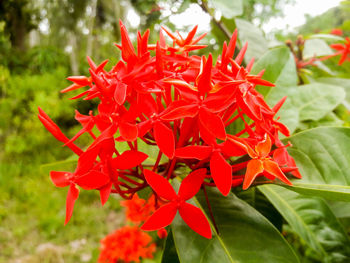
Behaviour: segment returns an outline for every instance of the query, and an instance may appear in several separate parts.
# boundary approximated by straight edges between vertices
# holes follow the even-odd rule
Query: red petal
[[[174,136],[173,131],[166,126],[166,125],[159,121],[155,123],[153,129],[156,142],[160,150],[170,159],[174,158],[175,144],[175,140]]]
[[[93,170],[79,177],[74,182],[84,189],[87,190],[97,189],[100,188],[110,182],[110,180],[109,176],[105,174],[98,171]]]
[[[194,231],[200,235],[206,238],[210,239],[212,236],[210,225],[207,219],[201,210],[197,207],[191,204],[187,203],[184,203],[180,206],[179,211],[180,215],[187,225]]]
[[[125,170],[135,167],[140,164],[145,160],[147,159],[148,155],[142,152],[137,151],[133,150],[129,150],[124,152],[123,153],[112,160],[112,165],[114,169],[118,169]]]
[[[222,152],[231,157],[232,156],[236,156],[236,157],[245,155],[247,152],[246,148],[247,149],[245,145],[243,145],[243,147],[238,146],[238,145],[230,140],[227,140],[223,143]]]
[[[60,187],[65,187],[69,185],[70,183],[68,179],[68,175],[69,176],[73,174],[69,172],[51,171],[50,173],[50,177],[55,186]]]
[[[64,89],[59,92],[64,93],[65,93],[70,91],[78,89],[84,87],[76,84],[73,84]]]
[[[118,82],[115,89],[114,96],[115,101],[120,105],[122,105],[125,101],[126,95],[127,85],[121,82]]]
[[[153,213],[141,227],[142,230],[148,231],[152,231],[160,229],[170,225],[174,218],[177,212],[177,207],[176,203],[170,203],[161,207]]]
[[[264,169],[262,161],[253,159],[248,162],[247,167],[246,173],[244,179],[243,186],[243,190],[246,190],[252,183],[258,174],[262,173]]]
[[[266,171],[272,175],[279,179],[285,183],[289,185],[293,185],[292,184],[289,180],[284,174],[281,170],[276,162],[269,160],[264,160],[263,162],[263,166]]]
[[[246,52],[248,47],[248,43],[246,42],[235,59],[235,62],[240,65],[242,62],[244,58],[244,56]]]
[[[202,184],[204,179],[207,172],[208,171],[204,168],[193,171],[185,178],[184,178],[180,186],[179,193],[178,191],[178,196],[183,200],[187,200],[193,197],[199,190]]]
[[[207,130],[209,132],[214,136],[219,139],[226,140],[226,136],[225,127],[223,122],[221,118],[207,109],[205,108],[201,108],[199,112],[199,119],[201,123]]]
[[[255,148],[256,152],[258,153],[260,157],[264,158],[268,156],[271,150],[271,140],[269,136],[270,135],[265,134],[265,138],[264,141],[258,143],[256,147]]]
[[[218,189],[224,196],[228,195],[231,189],[232,179],[232,169],[231,165],[229,165],[219,152],[214,152],[212,155],[210,162],[210,167],[211,175]]]
[[[66,200],[66,212],[65,225],[68,223],[72,215],[75,202],[77,199],[79,195],[79,189],[73,184],[71,184],[69,189],[68,192]]]
[[[141,139],[152,127],[152,123],[151,120],[147,120],[142,122],[138,124],[137,125],[138,131],[138,135]]]
[[[192,117],[196,116],[198,112],[198,108],[197,105],[189,104],[191,105],[186,105],[174,108],[163,115],[162,114],[161,119],[166,120],[174,120],[183,118],[188,117]]]
[[[124,61],[129,62],[127,61],[136,59],[136,55],[134,49],[134,48],[129,38],[128,33],[125,27],[121,21],[120,22],[121,37],[122,47],[122,57]]]
[[[71,76],[66,79],[73,82],[74,82],[74,83],[79,85],[80,86],[87,86],[91,84],[89,83],[91,83],[89,78],[85,76]]]
[[[161,176],[149,170],[144,169],[144,175],[147,182],[156,193],[161,197],[167,200],[171,200],[177,198],[177,194],[175,192],[173,188],[168,181],[168,180]]]
[[[179,148],[175,150],[175,156],[186,159],[196,158],[194,159],[202,160],[208,158],[212,151],[212,147],[210,146],[200,146],[194,145],[196,146],[190,146]]]
[[[138,132],[137,126],[129,123],[127,122],[121,122],[119,125],[119,130],[121,135],[125,140],[129,141],[133,141],[137,138]]]
[[[202,57],[201,67],[201,71],[196,80],[198,88],[200,95],[204,95],[211,90],[211,77],[212,71],[211,73],[212,67],[212,56],[210,53],[209,56],[206,62],[205,63],[203,58]]]
[[[94,147],[90,149],[88,149],[79,157],[77,167],[75,173],[77,175],[82,175],[86,173],[91,169],[95,162],[97,157],[100,150],[100,148],[98,147]]]
[[[110,182],[110,183],[106,185],[99,190],[100,192],[100,197],[102,206],[106,203],[110,195],[112,187],[112,182]]]

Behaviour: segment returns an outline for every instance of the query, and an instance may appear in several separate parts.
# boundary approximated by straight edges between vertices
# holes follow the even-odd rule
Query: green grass
[[[47,171],[50,167],[41,170],[39,164],[24,164],[19,161],[18,163],[0,163],[0,262],[10,262],[17,259],[26,258],[28,262],[60,262],[59,257],[63,258],[65,262],[84,262],[81,257],[92,258],[85,262],[96,262],[99,252],[99,241],[103,236],[117,228],[123,221],[123,214],[120,209],[119,201],[113,197],[102,208],[97,191],[82,191],[80,196],[75,206],[73,216],[70,222],[64,227],[66,188],[57,188],[51,183]],[[46,250],[39,252],[45,243],[51,243]]]

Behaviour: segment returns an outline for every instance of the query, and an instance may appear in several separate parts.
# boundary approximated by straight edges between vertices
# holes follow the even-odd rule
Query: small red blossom
[[[342,30],[338,28],[335,28],[331,30],[330,33],[331,34],[339,36],[342,36],[343,35],[343,31]]]
[[[330,44],[331,48],[335,49],[336,51],[334,55],[334,56],[341,55],[341,57],[338,63],[340,65],[341,65],[346,61],[350,61],[350,38],[348,37],[345,38],[345,43],[343,44],[337,43],[339,44]]]
[[[123,201],[121,203],[122,206],[126,208],[126,219],[135,224],[140,224],[140,223],[145,221],[155,210],[155,196],[153,195],[147,200],[139,198],[137,194],[135,194],[132,199]]]
[[[98,259],[98,263],[114,263],[122,261],[126,263],[133,262],[140,262],[141,259],[152,259],[154,253],[156,249],[156,244],[152,242],[151,236],[146,233],[142,231],[136,226],[125,226],[108,235],[103,239],[101,241],[100,255]]]
[[[178,194],[174,190],[168,181],[163,177],[149,170],[145,170],[145,176],[147,181],[154,191],[162,198],[168,201],[168,203],[159,208],[142,226],[141,229],[150,231],[151,230],[157,230],[168,226],[173,220],[178,210],[180,215],[190,228],[199,234],[207,238],[211,238],[212,235],[210,226],[203,212],[197,207],[184,201],[186,201],[194,196],[198,192],[206,174],[206,169],[199,169],[189,174],[182,182]]]

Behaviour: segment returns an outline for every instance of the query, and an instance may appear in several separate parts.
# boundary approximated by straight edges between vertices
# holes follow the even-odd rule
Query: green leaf
[[[292,55],[287,47],[279,47],[269,51],[262,56],[254,65],[252,69],[252,74],[258,74],[260,71],[265,70],[263,77],[263,79],[267,80],[275,84],[278,87],[261,87],[259,90],[265,97],[269,92],[279,88],[281,86],[287,87],[290,86],[296,86],[298,82],[298,77],[296,72],[296,68],[293,56]]]
[[[281,232],[283,223],[283,218],[280,213],[276,210],[274,206],[273,205],[272,207],[270,202],[260,190],[256,187],[252,187],[244,191],[240,189],[234,190],[234,192],[238,198],[239,198],[246,202],[253,207],[260,213],[265,217]]]
[[[321,127],[302,132],[283,140],[286,144],[289,140],[294,146],[288,150],[294,158],[303,178],[297,180],[293,180],[293,187],[285,186],[289,189],[307,195],[323,197],[327,199],[339,201],[350,201],[350,128],[328,127]]]
[[[273,225],[264,217],[248,204],[241,200],[231,193],[227,197],[223,197],[216,189],[207,189],[208,193],[209,199],[220,235],[214,234],[213,239],[207,239],[190,230],[178,214],[172,225],[173,235],[179,258],[181,263],[206,262],[213,262],[228,263],[239,262],[250,263],[263,262],[276,263],[299,262],[298,258],[286,241]],[[201,192],[197,194],[198,205],[203,209],[208,218],[210,218],[204,195]]]
[[[324,117],[328,113],[330,112],[344,100],[346,95],[343,88],[336,86],[332,85],[328,85],[320,83],[313,83],[308,85],[298,86],[296,89],[296,93],[292,94],[291,98],[292,102],[297,108],[299,112],[299,117],[301,121],[306,120],[318,120]]]
[[[308,85],[285,87],[277,87],[273,88],[266,98],[266,100],[270,106],[272,106],[279,101],[282,97],[287,96],[287,100],[280,110],[277,115],[281,117],[281,122],[287,125],[291,132],[292,133],[299,125],[300,121],[317,121],[323,119],[335,109],[338,105],[344,101],[345,97],[345,93],[342,87],[320,83],[313,83]]]
[[[317,57],[329,55],[333,54],[333,52],[332,50],[324,40],[318,39],[308,39],[310,40],[306,40],[305,43],[303,51],[303,59],[308,59],[313,57]]]
[[[315,80],[318,82],[343,87],[346,93],[346,100],[348,109],[350,109],[350,79],[342,78],[319,78]]]
[[[174,242],[172,231],[169,231],[166,241],[165,247],[163,253],[161,263],[180,263],[177,253],[176,248]]]
[[[340,41],[344,41],[344,37],[343,39],[342,37],[330,34],[315,34],[310,36],[310,39],[322,39],[331,40]]]
[[[236,24],[238,31],[238,37],[243,45],[246,42],[248,42],[248,48],[245,57],[245,61],[248,62],[254,57],[256,59],[261,57],[268,49],[268,43],[264,36],[263,37],[263,32],[261,30],[251,23],[245,20],[241,19],[235,19]]]
[[[348,262],[350,255],[350,241],[346,233],[325,201],[320,198],[310,197],[306,197],[276,185],[264,185],[259,187],[259,188],[282,215],[296,233],[313,249],[313,253],[318,257],[320,261],[332,263],[335,262]]]
[[[242,1],[240,0],[209,0],[210,5],[216,10],[221,12],[224,17],[227,18],[232,18],[241,15],[243,12],[243,8]]]

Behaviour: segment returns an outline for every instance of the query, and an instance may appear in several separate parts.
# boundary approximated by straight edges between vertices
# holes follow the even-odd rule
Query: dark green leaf
[[[292,228],[313,250],[313,251],[320,261],[332,263],[339,262],[347,262],[350,258],[350,242],[346,233],[341,225],[338,221],[325,201],[320,198],[311,197],[307,197],[288,190],[276,185],[264,185],[259,187],[259,188],[284,217]]]
[[[169,231],[166,241],[165,249],[164,249],[162,257],[161,263],[180,263],[180,261],[179,261],[176,249],[174,242],[172,231]]]
[[[254,263],[258,262],[281,263],[295,263],[299,261],[294,252],[282,236],[272,224],[252,207],[231,193],[227,197],[223,197],[216,189],[207,189],[212,209],[220,234],[214,234],[213,239],[207,239],[193,232],[183,221],[178,214],[172,225],[173,234],[179,257],[181,263],[206,262],[218,262],[223,263],[228,262],[232,263],[235,262]],[[205,214],[210,218],[204,195],[201,192],[197,194],[198,201],[197,205],[204,209]]]

